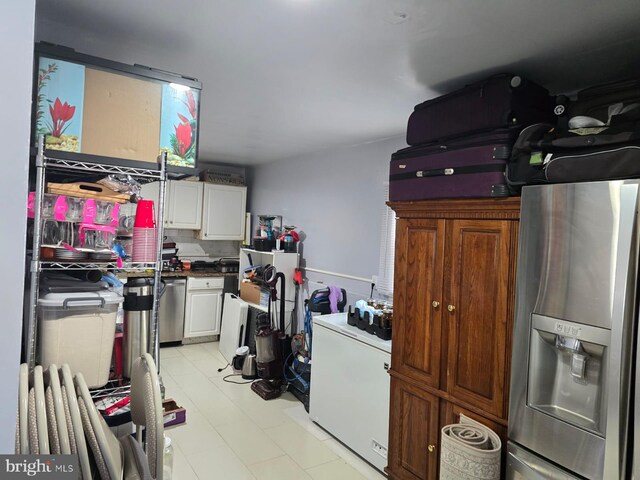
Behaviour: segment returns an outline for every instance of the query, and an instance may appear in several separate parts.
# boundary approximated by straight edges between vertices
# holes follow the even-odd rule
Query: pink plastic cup
[[[155,228],[156,224],[155,222],[154,203],[152,200],[139,200],[137,204],[135,218],[134,227],[141,228]]]

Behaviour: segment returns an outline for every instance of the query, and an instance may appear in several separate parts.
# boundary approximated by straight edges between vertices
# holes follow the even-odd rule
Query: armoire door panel
[[[400,346],[392,350],[392,369],[437,388],[439,384],[442,298],[442,278],[444,251],[444,222],[440,220],[400,220],[397,225],[397,245],[395,271],[396,286],[399,286],[394,301],[394,320],[393,343]]]
[[[448,356],[447,393],[498,416],[504,416],[506,336],[510,248],[510,221],[470,220],[453,220],[447,223],[450,268],[445,283],[445,296],[447,307],[445,323],[448,327]]]
[[[394,477],[413,480],[430,480],[436,478],[438,458],[439,420],[438,416],[439,408],[439,399],[415,387],[396,379],[392,379],[392,393],[390,419],[392,427],[390,441],[389,469]]]

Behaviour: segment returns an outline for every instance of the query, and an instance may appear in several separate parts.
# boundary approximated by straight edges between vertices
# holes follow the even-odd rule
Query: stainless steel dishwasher
[[[165,291],[160,300],[159,311],[159,342],[162,343],[182,341],[183,337],[185,312],[186,286],[187,278],[162,278],[166,285]]]

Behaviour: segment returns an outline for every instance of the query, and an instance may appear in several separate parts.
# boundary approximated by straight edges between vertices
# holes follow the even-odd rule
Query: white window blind
[[[394,272],[395,244],[395,212],[384,203],[382,211],[382,218],[380,236],[380,256],[378,280],[376,287],[379,293],[392,296],[393,292]],[[385,186],[385,202],[388,201],[389,188],[388,183]]]

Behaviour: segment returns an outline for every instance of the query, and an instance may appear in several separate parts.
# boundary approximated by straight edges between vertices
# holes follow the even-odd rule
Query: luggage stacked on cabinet
[[[588,88],[579,92],[573,101],[561,95],[555,110],[558,122],[544,122],[532,125],[522,131],[517,140],[507,167],[507,181],[511,190],[516,191],[529,184],[577,182],[634,178],[640,177],[640,80],[633,79],[614,82]]]
[[[553,118],[553,100],[545,89],[518,76],[505,74],[497,75],[442,96],[417,105],[410,117],[407,130],[407,143],[412,146],[393,153],[390,168],[390,178],[389,197],[391,201],[404,201],[443,198],[502,197],[510,195],[504,174],[514,141],[524,126],[539,122],[550,122]]]

